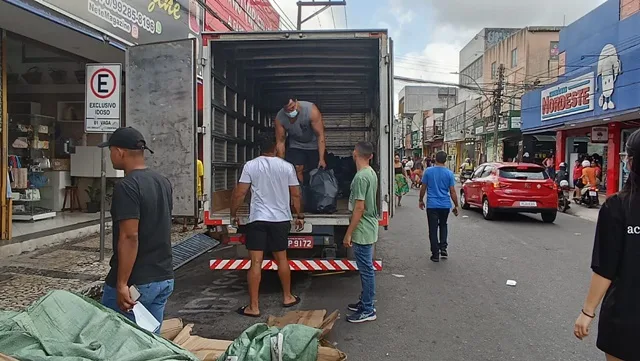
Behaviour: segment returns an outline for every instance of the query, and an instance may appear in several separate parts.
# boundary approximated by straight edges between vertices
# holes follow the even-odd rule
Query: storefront
[[[522,99],[522,132],[535,136],[539,134],[556,134],[555,157],[556,167],[561,162],[567,162],[572,171],[577,160],[587,158],[596,161],[603,171],[601,186],[609,195],[618,192],[625,179],[620,162],[620,154],[624,149],[625,138],[640,125],[640,71],[640,42],[628,40],[635,37],[640,26],[640,12],[620,20],[620,0],[610,0],[560,32],[560,53],[566,60],[563,65],[567,72],[555,83],[542,89],[526,93]]]
[[[509,162],[514,161],[518,158],[519,150],[519,145],[522,139],[520,129],[521,124],[519,111],[511,111],[501,116],[498,125],[497,158],[496,155],[496,142],[494,141],[495,129],[495,121],[493,117],[486,118],[484,124],[480,123],[476,123],[475,132],[476,136],[481,136],[483,145],[480,148],[485,157],[486,161],[493,161],[497,160],[503,162]]]
[[[8,176],[1,177],[2,201],[2,223],[0,239],[20,238],[29,234],[98,221],[96,204],[100,198],[99,182],[100,170],[85,160],[95,158],[101,134],[85,134],[85,67],[87,63],[125,63],[125,49],[132,45],[197,37],[205,27],[210,30],[232,29],[231,22],[239,30],[278,29],[279,18],[270,5],[246,5],[259,7],[256,12],[216,2],[207,3],[216,13],[206,12],[200,2],[193,0],[166,2],[143,0],[113,1],[83,0],[0,0],[0,95],[2,169]],[[123,174],[108,167],[106,176],[113,181]],[[123,109],[121,125],[127,125]],[[249,20],[244,13],[255,15]]]

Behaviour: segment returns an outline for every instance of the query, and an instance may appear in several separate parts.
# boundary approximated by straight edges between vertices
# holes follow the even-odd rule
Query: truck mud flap
[[[352,260],[340,259],[311,259],[309,260],[289,260],[289,266],[292,271],[358,271],[356,262]],[[248,270],[251,265],[251,261],[247,259],[212,259],[210,262],[210,270]],[[262,270],[278,270],[276,262],[272,260],[264,260],[262,263]],[[374,271],[382,271],[382,260],[374,260]]]
[[[220,242],[204,234],[196,234],[177,244],[172,246],[173,260],[173,270],[177,269],[220,244]]]

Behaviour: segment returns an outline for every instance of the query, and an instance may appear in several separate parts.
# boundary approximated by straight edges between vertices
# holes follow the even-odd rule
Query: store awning
[[[533,135],[531,136],[537,140],[537,141],[546,142],[556,142],[556,137],[551,135]]]

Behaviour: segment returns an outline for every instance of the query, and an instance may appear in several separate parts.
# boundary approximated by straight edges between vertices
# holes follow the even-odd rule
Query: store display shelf
[[[23,213],[14,213],[12,216],[12,220],[17,221],[35,221],[47,219],[56,217],[56,212],[51,211],[49,212],[37,213],[33,214]]]
[[[65,84],[61,85],[57,84],[39,84],[35,85],[19,84],[14,85],[10,85],[8,88],[8,92],[12,94],[81,94],[85,92],[85,84]]]

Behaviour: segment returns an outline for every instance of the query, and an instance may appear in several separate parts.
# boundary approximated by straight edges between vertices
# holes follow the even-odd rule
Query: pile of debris
[[[332,346],[326,338],[339,316],[340,312],[336,311],[326,317],[327,312],[323,310],[315,310],[313,311],[296,311],[290,312],[281,317],[269,316],[265,327],[275,327],[282,330],[291,325],[299,325],[313,328],[318,330],[319,344],[316,361],[342,361],[347,359],[346,355]],[[199,359],[203,361],[217,361],[223,356],[237,356],[225,354],[234,345],[234,341],[210,339],[192,335],[193,324],[184,325],[181,319],[174,318],[164,321],[161,330],[161,335],[175,344],[194,354]],[[240,338],[235,342],[241,345],[242,350],[236,351],[236,353],[244,353],[254,352],[246,341]],[[226,357],[221,360],[228,360]]]
[[[281,317],[269,317],[267,323],[255,324],[243,332],[235,341],[207,339],[192,334],[193,324],[184,325],[180,319],[168,319],[161,326],[161,337],[144,329],[117,313],[88,298],[65,291],[52,291],[22,312],[0,311],[0,361],[19,359],[36,359],[113,360],[126,359],[132,361],[176,360],[195,361],[233,360],[242,361],[280,361],[295,360],[342,361],[347,357],[327,342],[326,338],[339,316],[338,310],[327,316],[324,310],[290,312]]]

